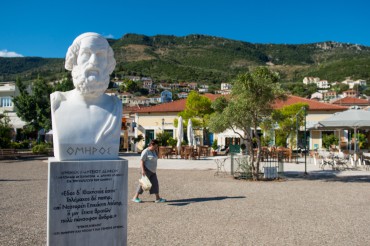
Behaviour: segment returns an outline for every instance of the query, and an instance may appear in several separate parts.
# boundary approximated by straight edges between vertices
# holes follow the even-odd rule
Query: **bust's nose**
[[[92,53],[90,57],[89,62],[90,63],[94,65],[98,64],[97,63],[97,58],[96,54]]]

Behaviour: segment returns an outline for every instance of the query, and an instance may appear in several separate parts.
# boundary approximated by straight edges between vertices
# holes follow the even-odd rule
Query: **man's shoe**
[[[166,199],[161,198],[157,200],[155,200],[155,203],[162,203],[166,202]]]
[[[132,201],[137,203],[141,203],[143,201],[139,198],[135,198],[133,199],[132,200]]]

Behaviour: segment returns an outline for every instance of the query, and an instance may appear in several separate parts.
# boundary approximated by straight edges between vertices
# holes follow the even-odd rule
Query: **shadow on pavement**
[[[17,180],[13,179],[0,179],[0,182],[19,182],[30,181],[34,181],[31,179],[21,179]]]
[[[286,172],[284,173],[284,177],[291,180],[297,179],[298,180],[310,180],[314,181],[333,182],[340,182],[357,183],[355,182],[362,183],[370,183],[370,175],[357,175],[359,174],[351,175],[352,174],[340,176],[343,172],[341,171],[323,170],[325,171],[310,171],[307,176],[306,174],[305,176],[302,172]]]
[[[244,196],[236,196],[232,197],[226,196],[220,196],[216,197],[208,197],[192,198],[184,199],[172,200],[168,200],[167,203],[168,205],[177,206],[183,206],[188,205],[192,203],[204,202],[213,201],[219,201],[227,199],[238,199],[247,198]]]

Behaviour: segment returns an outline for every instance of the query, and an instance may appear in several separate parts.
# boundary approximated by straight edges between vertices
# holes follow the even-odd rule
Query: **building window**
[[[13,105],[12,98],[10,97],[2,97],[0,102],[0,106],[3,107],[12,107]]]

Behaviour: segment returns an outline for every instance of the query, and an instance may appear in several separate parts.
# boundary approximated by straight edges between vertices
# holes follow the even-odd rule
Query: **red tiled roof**
[[[309,106],[309,110],[316,111],[324,111],[328,110],[341,111],[348,109],[348,107],[319,102],[317,101],[291,95],[288,95],[286,101],[278,100],[273,106],[275,109],[297,103],[307,103]],[[180,112],[184,110],[186,103],[186,99],[177,100],[172,102],[160,104],[155,106],[143,107],[134,112],[141,113],[146,113],[153,112],[151,113],[170,112]],[[212,94],[206,93],[204,95],[213,101],[217,98],[223,96],[219,94]]]
[[[140,107],[138,106],[123,106],[123,113],[133,113],[140,109]]]
[[[366,99],[362,99],[351,97],[344,97],[346,98],[339,99],[333,102],[333,104],[342,105],[370,105],[370,101]]]
[[[335,110],[340,111],[347,110],[348,108],[344,106],[335,105],[327,103],[324,103],[313,100],[308,99],[292,95],[288,95],[286,101],[279,100],[274,103],[273,108],[277,109],[286,106],[297,103],[307,103],[309,106],[309,110],[312,111],[318,111]]]

